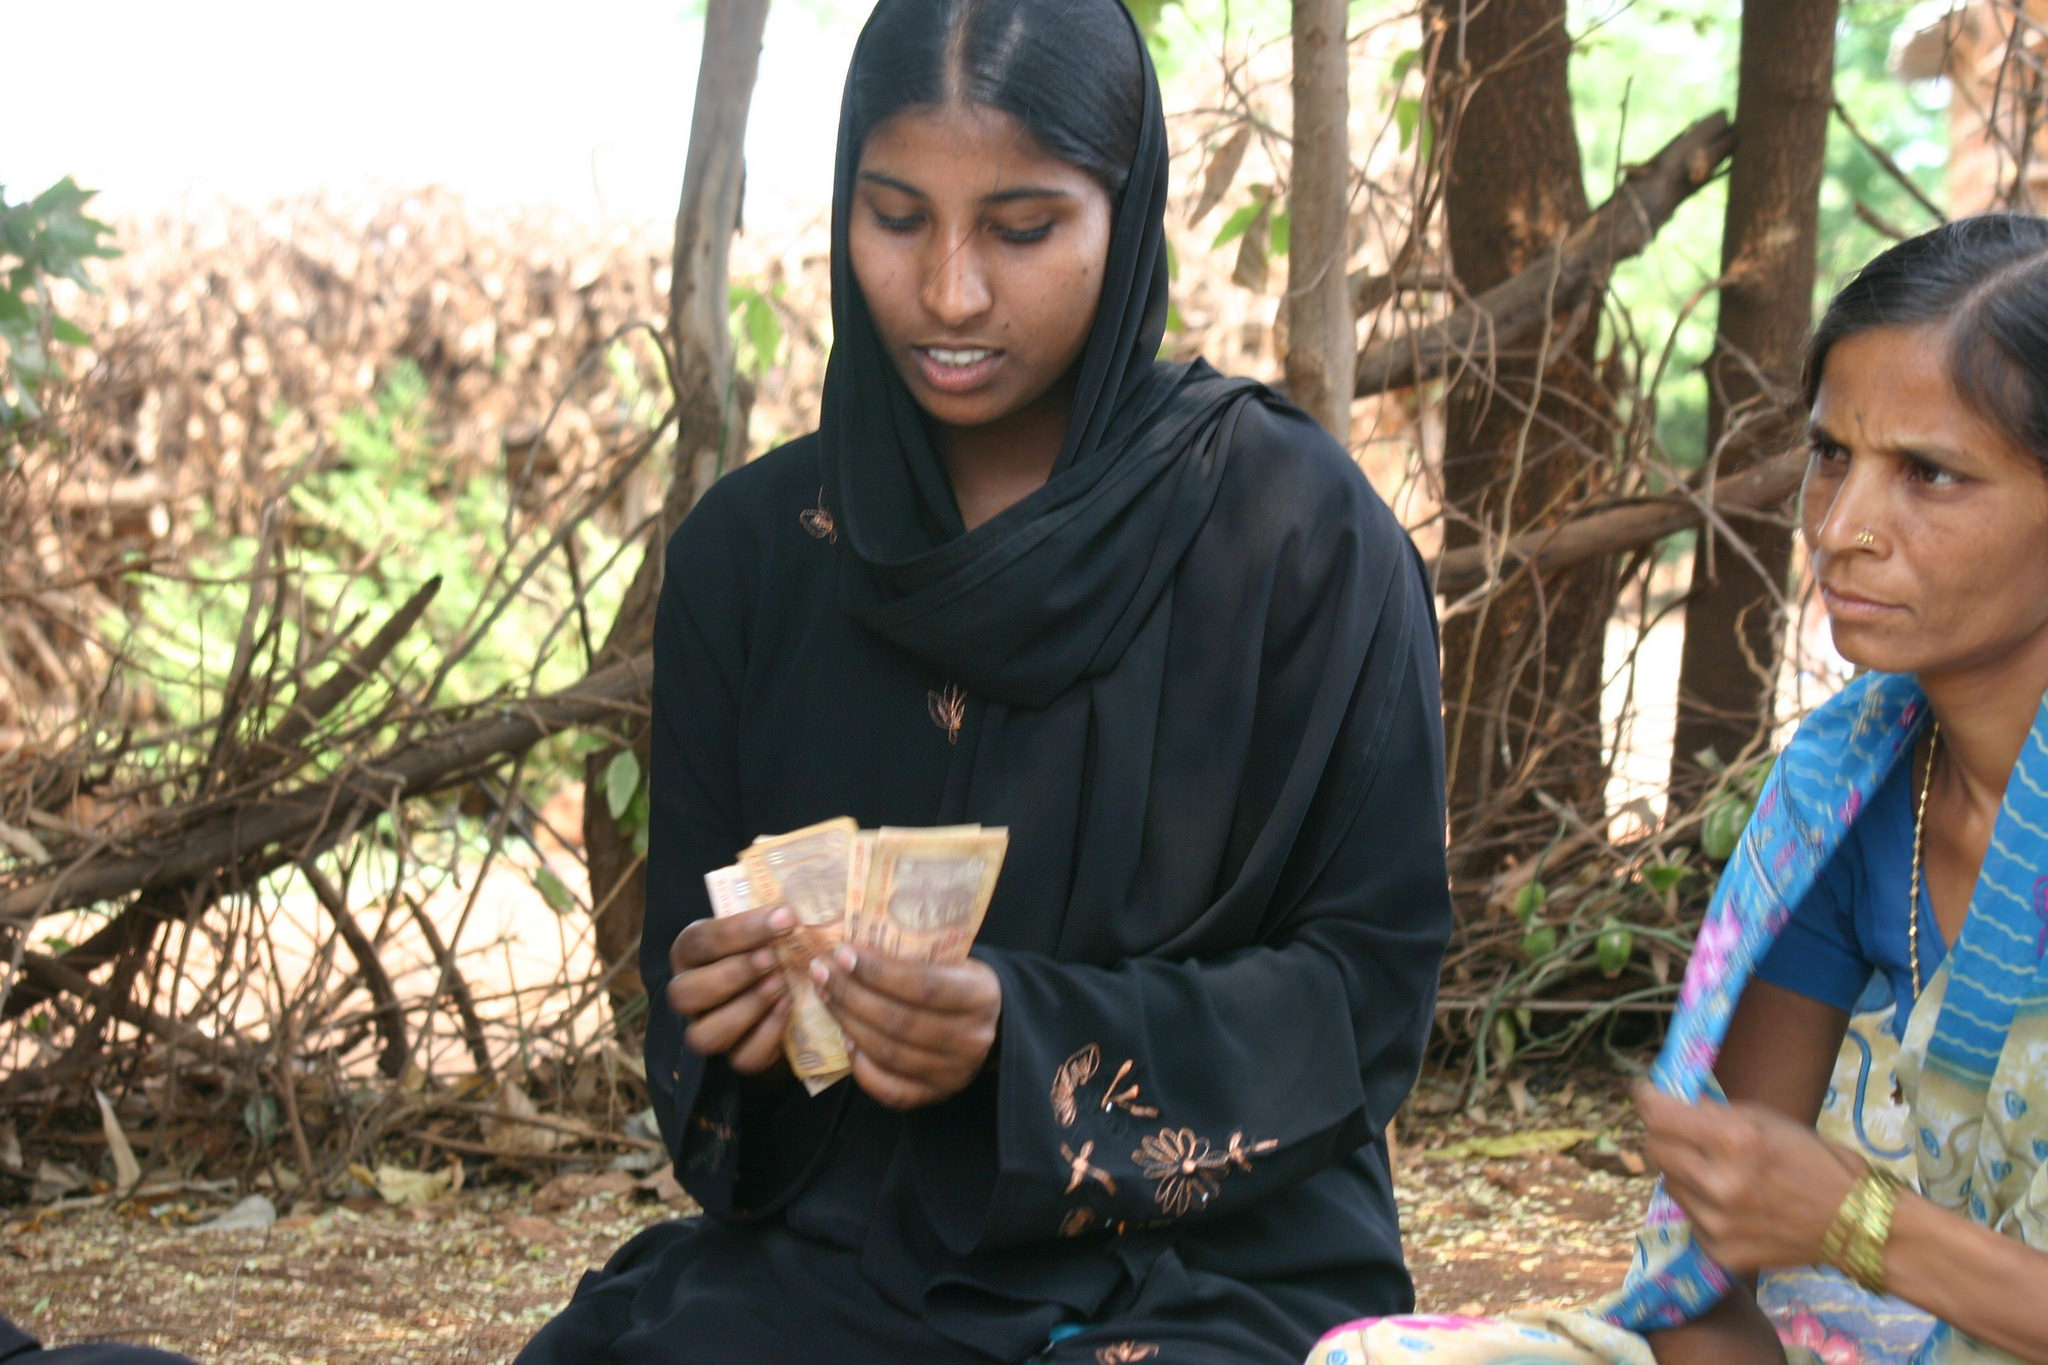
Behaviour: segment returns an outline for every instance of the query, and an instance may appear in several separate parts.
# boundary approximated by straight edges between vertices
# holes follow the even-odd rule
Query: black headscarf
[[[1001,1360],[1033,1355],[1057,1322],[1103,1322],[1184,1282],[1190,1304],[1225,1277],[1272,1295],[1266,1342],[1299,1358],[1318,1329],[1346,1314],[1401,1312],[1410,1304],[1381,1132],[1414,1079],[1450,919],[1444,862],[1442,749],[1431,601],[1411,544],[1338,444],[1263,386],[1155,361],[1165,318],[1166,147],[1156,79],[1145,60],[1144,115],[1128,180],[1116,204],[1100,304],[1078,363],[1065,444],[1044,487],[966,531],[920,410],[881,346],[846,255],[854,173],[853,100],[842,115],[833,221],[835,338],[819,429],[716,484],[671,543],[657,635],[648,894],[649,1080],[683,1182],[713,1215],[786,1228],[810,1262],[857,1257],[861,1282],[907,1318]],[[792,1086],[750,1092],[724,1064],[689,1052],[661,999],[668,943],[706,905],[701,878],[752,838],[842,813],[869,825],[983,823],[1011,829],[1010,852],[973,952],[1001,982],[999,1051],[972,1085],[945,1102],[897,1115],[844,1083],[813,1100]],[[1199,1189],[1163,1176],[1145,1152],[1197,1139],[1235,1164]],[[926,700],[955,685],[969,700],[942,728],[926,718]],[[806,514],[822,480],[836,539]],[[1102,1179],[1075,1184],[1072,1151],[1085,1151]]]
[[[881,344],[851,266],[848,233],[861,148],[856,139],[854,84],[875,27],[872,19],[855,50],[841,112],[832,213],[832,298],[834,342],[825,380],[819,434],[825,503],[853,552],[843,588],[854,615],[978,697],[1041,706],[1075,682],[1115,666],[1201,525],[1223,476],[1225,445],[1216,439],[1225,413],[1257,386],[1223,378],[1207,367],[1157,362],[1169,307],[1164,215],[1168,192],[1168,153],[1158,80],[1138,30],[1125,12],[1144,78],[1141,128],[1128,180],[1117,200],[1098,310],[1076,368],[1068,433],[1046,485],[969,533],[920,411]]]

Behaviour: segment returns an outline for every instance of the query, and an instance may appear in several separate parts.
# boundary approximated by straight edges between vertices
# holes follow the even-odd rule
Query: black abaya
[[[645,976],[650,994],[647,1073],[678,1175],[709,1217],[650,1229],[593,1276],[522,1360],[668,1362],[786,1359],[969,1361],[1049,1359],[1296,1361],[1331,1322],[1410,1308],[1382,1130],[1414,1080],[1450,921],[1444,854],[1442,751],[1433,609],[1412,545],[1342,450],[1308,419],[1256,385],[1154,361],[1165,317],[1163,124],[1148,64],[1147,120],[1114,228],[1101,306],[1078,368],[1067,444],[1043,489],[966,532],[915,406],[883,356],[845,259],[854,147],[843,124],[835,206],[834,336],[820,429],[721,480],[671,541],[657,626]],[[845,814],[865,825],[1005,824],[1011,851],[975,950],[1003,987],[999,1040],[984,1073],[957,1097],[904,1115],[879,1108],[847,1080],[813,1100],[791,1081],[750,1080],[688,1051],[663,997],[669,945],[709,908],[701,877],[753,839]]]
[[[188,1357],[148,1348],[113,1342],[97,1342],[57,1348],[45,1348],[34,1338],[0,1315],[0,1361],[8,1365],[194,1365]]]

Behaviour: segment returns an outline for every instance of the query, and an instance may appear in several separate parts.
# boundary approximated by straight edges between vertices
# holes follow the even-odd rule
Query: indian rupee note
[[[819,996],[810,974],[810,961],[844,941],[852,849],[860,832],[854,820],[844,817],[757,841],[740,853],[740,866],[747,872],[752,906],[786,905],[794,914],[797,926],[775,946],[790,994],[791,1008],[784,1035],[784,1050],[794,1072],[813,1096],[851,1072],[842,1031]]]
[[[936,964],[961,962],[967,956],[989,906],[1007,848],[1008,829],[960,826],[930,829],[884,828],[876,832],[860,914],[849,918],[847,938],[855,947],[907,961]]]

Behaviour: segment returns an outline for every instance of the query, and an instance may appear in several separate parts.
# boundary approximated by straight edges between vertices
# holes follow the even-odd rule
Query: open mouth
[[[948,393],[964,393],[977,388],[989,378],[1003,358],[1003,352],[991,348],[922,346],[913,348],[924,379],[934,389]]]

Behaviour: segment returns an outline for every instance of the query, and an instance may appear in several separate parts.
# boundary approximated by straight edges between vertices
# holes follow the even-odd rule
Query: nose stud
[[[1868,548],[1874,545],[1877,537],[1875,531],[1871,528],[1866,526],[1857,532],[1854,538],[1855,545],[1864,548]]]

